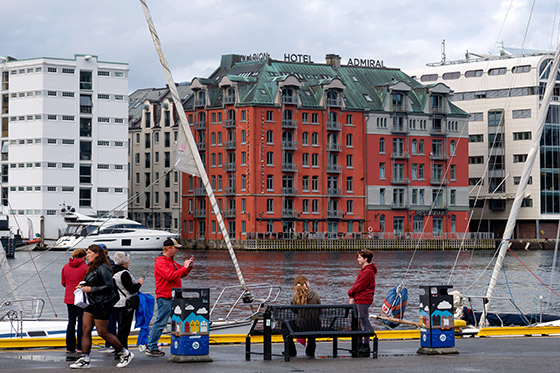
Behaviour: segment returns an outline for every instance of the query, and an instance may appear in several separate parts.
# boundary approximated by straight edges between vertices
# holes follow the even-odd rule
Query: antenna
[[[442,65],[446,63],[445,43],[445,39],[443,39],[441,45],[441,61]]]

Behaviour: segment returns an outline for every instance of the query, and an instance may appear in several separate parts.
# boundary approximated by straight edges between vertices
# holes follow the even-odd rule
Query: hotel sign
[[[347,65],[350,66],[368,67],[373,68],[385,68],[383,61],[384,60],[364,59],[354,58],[350,58],[348,61]]]
[[[262,53],[255,53],[241,56],[241,60],[242,62],[253,61],[265,61],[269,59],[270,57],[269,53],[268,52],[264,52]]]

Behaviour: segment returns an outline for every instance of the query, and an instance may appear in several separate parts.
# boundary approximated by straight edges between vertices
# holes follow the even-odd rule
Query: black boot
[[[369,344],[360,343],[358,353],[358,357],[369,357],[370,355],[370,349]]]

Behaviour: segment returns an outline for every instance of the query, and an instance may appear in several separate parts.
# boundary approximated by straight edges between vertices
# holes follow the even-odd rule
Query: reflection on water
[[[444,285],[448,283],[453,264],[457,262],[450,284],[467,295],[481,296],[485,294],[493,267],[493,263],[483,272],[493,258],[494,251],[463,252],[457,257],[457,251],[427,251],[417,252],[409,268],[413,253],[402,251],[383,251],[374,253],[374,261],[378,268],[376,292],[371,312],[377,314],[388,291],[403,280],[409,291],[409,310],[405,316],[409,319],[415,319],[418,315],[419,285]],[[241,251],[236,253],[243,275],[248,286],[265,282],[283,287],[280,302],[285,303],[291,299],[293,278],[298,275],[306,275],[324,303],[344,303],[348,302],[347,291],[354,281],[359,270],[354,252],[253,252]],[[195,256],[195,266],[191,273],[183,282],[183,287],[210,288],[212,303],[224,287],[239,284],[228,251],[196,251]],[[550,293],[512,256],[507,255],[504,265],[513,297],[520,308],[527,313],[539,312],[539,295],[546,301]],[[40,273],[58,317],[66,317],[66,308],[63,302],[64,290],[60,283],[60,272],[70,255],[63,252],[33,252],[34,261]],[[54,315],[40,280],[35,275],[35,269],[28,253],[20,252],[15,259],[9,261],[19,297],[43,297],[46,301],[44,316]],[[548,284],[550,280],[553,251],[523,251],[516,253],[528,268]],[[146,275],[146,279],[141,291],[154,294],[153,261],[159,252],[132,252],[130,269],[135,276]],[[500,297],[509,297],[505,276],[501,274],[494,295]],[[0,278],[0,299],[12,298],[4,274]],[[497,300],[493,306],[500,311],[514,312],[508,300]],[[560,299],[552,293],[550,313],[560,313]],[[182,251],[177,254],[177,261],[181,263],[194,252]],[[559,285],[553,285],[554,291],[559,292]],[[480,309],[481,304],[474,304],[475,308]],[[240,295],[232,293],[230,299]]]

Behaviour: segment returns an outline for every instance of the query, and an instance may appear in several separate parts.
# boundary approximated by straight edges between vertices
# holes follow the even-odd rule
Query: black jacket
[[[99,306],[106,303],[111,303],[113,300],[115,295],[113,289],[113,278],[111,269],[104,263],[92,271],[86,274],[84,281],[86,282],[86,286],[91,286],[91,292],[87,293],[90,304],[95,306]]]

